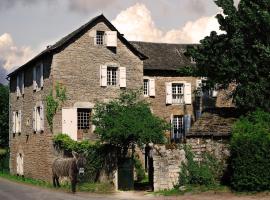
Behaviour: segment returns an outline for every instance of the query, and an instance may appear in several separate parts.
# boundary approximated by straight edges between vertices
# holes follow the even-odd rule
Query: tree
[[[9,92],[8,87],[1,84],[0,85],[0,147],[8,147],[9,137]]]
[[[231,83],[236,83],[236,88],[232,95],[234,101],[238,107],[246,111],[253,110],[257,107],[270,112],[270,103],[269,99],[270,95],[270,36],[270,0],[241,0],[237,9],[233,4],[233,0],[216,0],[215,3],[223,9],[223,13],[216,16],[220,25],[220,29],[225,33],[218,35],[214,30],[211,34],[200,41],[201,45],[189,48],[186,53],[196,59],[197,66],[196,75],[199,76],[208,77],[208,83],[212,86],[218,84],[221,88],[225,88]]]
[[[151,143],[165,143],[165,138],[164,131],[168,128],[168,124],[163,120],[157,117],[152,114],[148,103],[141,99],[139,91],[127,91],[120,94],[120,97],[107,103],[99,103],[94,107],[95,112],[93,118],[93,122],[96,127],[95,133],[100,137],[101,141],[112,145],[120,149],[120,156],[123,157],[127,156],[128,149],[134,149],[135,145],[139,145]]]

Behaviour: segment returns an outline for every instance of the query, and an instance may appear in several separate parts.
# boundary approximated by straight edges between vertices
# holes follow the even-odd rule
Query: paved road
[[[192,195],[190,194],[185,195],[176,197],[162,197],[146,196],[140,192],[118,192],[113,194],[107,195],[101,195],[90,193],[78,193],[74,194],[50,189],[45,189],[41,188],[20,183],[16,183],[5,179],[0,178],[0,200],[143,200],[141,199],[148,200],[270,200],[270,195],[266,193],[259,194],[255,195],[236,195],[228,192],[226,193],[218,193],[218,194],[211,192]]]
[[[0,200],[119,200],[127,200],[132,199],[136,200],[143,199],[156,199],[152,197],[146,197],[141,193],[136,193],[136,194],[128,192],[122,192],[113,194],[105,195],[89,193],[79,193],[74,194],[61,191],[58,191],[50,189],[45,189],[34,186],[14,182],[1,178],[0,179]]]

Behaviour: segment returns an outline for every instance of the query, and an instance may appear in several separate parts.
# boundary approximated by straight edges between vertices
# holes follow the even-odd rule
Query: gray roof
[[[184,53],[186,50],[187,46],[191,46],[187,44],[180,44],[158,43],[145,42],[137,41],[133,41],[130,43],[134,46],[145,55],[149,58],[148,59],[144,61],[144,69],[147,70],[176,70],[182,67],[184,67],[188,65],[191,65],[191,60],[190,58],[185,56]]]
[[[202,137],[206,136],[221,137],[227,137],[231,135],[232,131],[232,126],[239,116],[239,113],[237,109],[233,108],[214,108],[204,112],[200,118],[194,123],[186,137]]]
[[[53,45],[50,46],[46,49],[30,60],[26,63],[15,70],[9,74],[8,73],[8,77],[9,77],[16,73],[23,68],[34,62],[51,53],[54,53],[62,47],[67,44],[75,38],[78,37],[83,34],[97,23],[102,21],[103,22],[113,31],[117,31],[118,37],[132,52],[142,60],[147,59],[147,56],[146,56],[138,50],[128,41],[123,37],[123,35],[118,32],[118,31],[103,14],[100,15],[92,19],[88,22],[69,34],[61,39]]]

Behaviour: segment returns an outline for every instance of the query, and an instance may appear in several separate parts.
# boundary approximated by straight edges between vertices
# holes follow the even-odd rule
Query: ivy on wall
[[[46,98],[46,116],[48,123],[50,127],[51,132],[53,128],[53,119],[58,109],[63,103],[67,98],[66,93],[66,88],[62,86],[61,87],[59,83],[57,83],[55,87],[55,97],[53,94],[53,90],[52,88],[49,94]]]

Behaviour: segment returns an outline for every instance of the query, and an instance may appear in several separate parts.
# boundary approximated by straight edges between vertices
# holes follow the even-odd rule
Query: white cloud
[[[181,43],[197,43],[206,36],[210,34],[210,32],[214,30],[220,33],[219,28],[219,24],[214,16],[206,17],[201,17],[195,21],[191,21],[187,22],[184,26],[177,29],[173,29],[166,32],[163,31],[156,26],[152,18],[151,13],[143,3],[138,3],[134,5],[119,13],[117,16],[112,22],[119,30],[120,32],[124,33],[128,40],[137,40],[153,42]]]
[[[4,35],[0,35],[0,72],[1,70],[0,78],[0,82],[4,82],[3,81],[6,75],[5,73],[11,72],[14,69],[19,66],[23,64],[31,58],[32,58],[34,54],[33,50],[29,47],[18,47],[14,42],[10,34],[6,33],[2,34]]]

